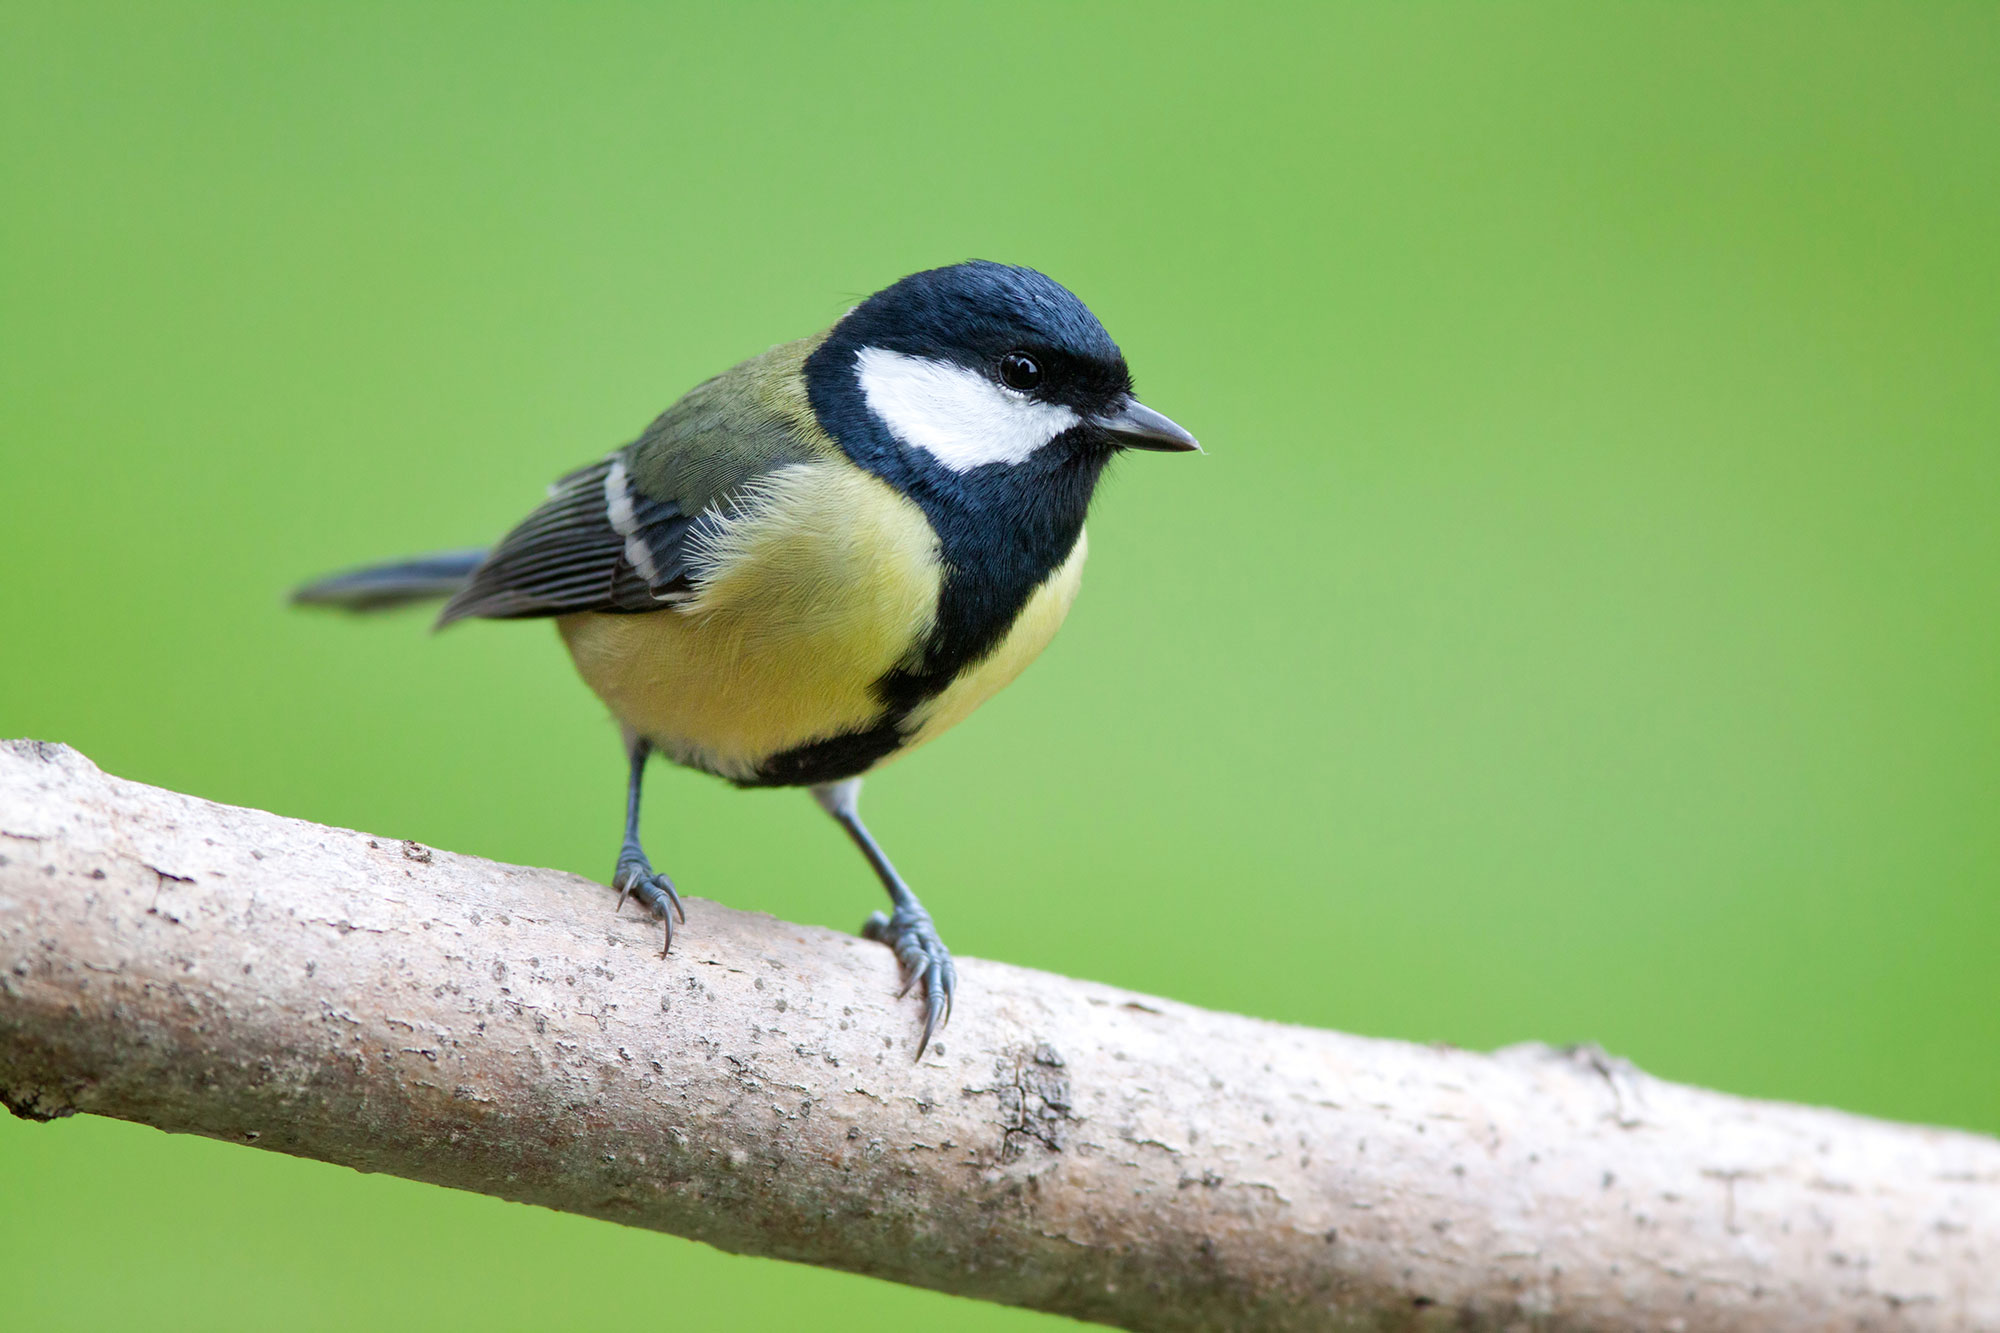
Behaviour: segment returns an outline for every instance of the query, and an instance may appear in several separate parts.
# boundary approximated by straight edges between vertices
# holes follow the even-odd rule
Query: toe
[[[929,987],[927,982],[925,1017],[916,1056],[918,1060],[922,1059],[935,1034],[943,1025],[946,1020],[946,1001],[941,989]]]
[[[651,884],[662,896],[661,904],[657,909],[664,916],[669,905],[673,914],[684,924],[686,920],[685,911],[672,881],[665,874],[654,874],[651,879]]]

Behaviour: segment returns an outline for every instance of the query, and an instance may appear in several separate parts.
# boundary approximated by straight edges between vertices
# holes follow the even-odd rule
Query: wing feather
[[[472,617],[497,619],[554,616],[582,611],[639,612],[660,610],[690,590],[688,565],[682,549],[691,520],[670,503],[633,495],[623,475],[621,455],[615,455],[558,481],[549,499],[509,533],[441,612],[439,626]],[[606,482],[619,481],[628,497],[625,531],[613,523]],[[650,565],[651,578],[641,571],[640,564]]]
[[[698,522],[719,520],[757,478],[794,462],[838,454],[813,417],[800,371],[818,338],[780,345],[691,390],[630,445],[555,482],[547,500],[495,547],[439,615],[439,627],[461,619],[547,617],[586,611],[636,613],[662,610],[692,593],[699,560],[690,538]]]

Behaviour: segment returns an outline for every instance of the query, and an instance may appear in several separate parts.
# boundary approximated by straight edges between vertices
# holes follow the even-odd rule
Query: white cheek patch
[[[1069,407],[1037,401],[1006,389],[973,370],[945,362],[865,346],[857,356],[858,378],[867,406],[904,445],[926,451],[952,471],[963,472],[991,463],[1020,463],[1081,420]]]

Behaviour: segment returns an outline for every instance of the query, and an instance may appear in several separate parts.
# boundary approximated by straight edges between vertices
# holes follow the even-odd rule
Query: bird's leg
[[[866,938],[890,945],[898,960],[905,981],[900,995],[921,984],[926,1013],[916,1057],[921,1059],[934,1034],[949,1019],[956,979],[953,959],[938,935],[928,912],[902,879],[858,816],[858,799],[862,780],[856,778],[812,788],[815,799],[846,831],[876,872],[892,901],[892,913],[873,912],[861,931]]]
[[[684,923],[685,915],[672,882],[666,875],[655,873],[639,841],[640,804],[645,764],[652,751],[651,742],[628,731],[626,741],[630,763],[624,836],[612,884],[620,892],[619,905],[621,909],[626,896],[634,896],[664,922],[665,928],[662,956],[670,949],[676,916]]]

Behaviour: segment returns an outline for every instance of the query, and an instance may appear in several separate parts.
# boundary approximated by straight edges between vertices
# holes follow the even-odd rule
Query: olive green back
[[[684,514],[695,515],[722,500],[753,477],[787,464],[839,453],[814,418],[803,387],[802,363],[826,337],[825,333],[780,344],[696,386],[653,421],[629,450],[633,484],[653,498],[671,502]]]

